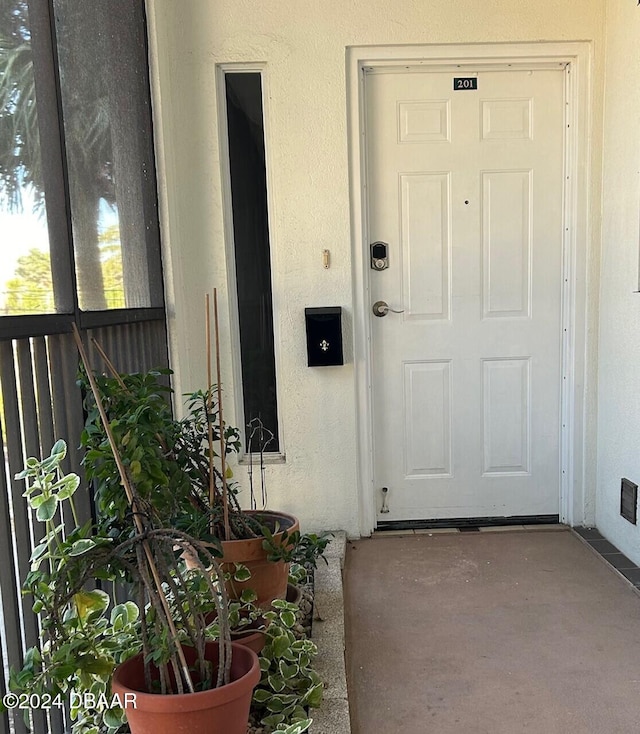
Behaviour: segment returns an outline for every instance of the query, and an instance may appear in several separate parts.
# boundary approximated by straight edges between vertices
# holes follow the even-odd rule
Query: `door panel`
[[[478,90],[453,91],[453,73],[441,71],[367,72],[365,83],[369,230],[371,238],[389,243],[389,268],[370,272],[371,303],[381,299],[404,313],[371,316],[375,470],[376,491],[388,486],[389,513],[378,518],[388,520],[557,514],[559,501],[562,239],[563,213],[564,69],[478,71]]]
[[[528,474],[530,470],[530,358],[508,360],[488,359],[482,360],[483,372],[483,448],[484,462],[483,475],[505,473],[515,473]]]
[[[451,377],[450,362],[442,362],[404,363],[405,469],[405,476],[438,475],[443,476],[451,474]]]
[[[484,317],[516,316],[525,317],[530,316],[530,283],[529,279],[531,250],[531,186],[532,170],[524,171],[504,171],[482,172],[482,211],[483,293]]]
[[[400,174],[402,232],[401,239],[401,251],[404,257],[403,300],[406,318],[415,319],[433,318],[448,319],[450,311],[450,236],[448,223],[450,210],[449,197],[449,175],[437,173],[423,174]]]

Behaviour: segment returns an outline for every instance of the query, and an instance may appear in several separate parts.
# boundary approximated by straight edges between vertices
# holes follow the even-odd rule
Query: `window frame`
[[[276,412],[278,420],[278,451],[264,451],[263,464],[286,463],[285,441],[282,416],[283,395],[282,390],[279,312],[276,250],[273,223],[275,219],[275,198],[273,194],[272,175],[269,153],[270,141],[268,77],[266,62],[229,62],[216,64],[216,90],[217,98],[223,220],[231,344],[233,392],[236,423],[241,427],[241,435],[246,439],[246,420],[244,406],[244,388],[242,374],[242,360],[236,266],[230,160],[228,136],[228,121],[226,95],[226,73],[258,73],[261,79],[263,129],[264,139],[267,213],[269,234],[269,254],[271,278],[274,349]],[[246,450],[246,440],[242,441],[239,464],[250,464],[250,458]]]

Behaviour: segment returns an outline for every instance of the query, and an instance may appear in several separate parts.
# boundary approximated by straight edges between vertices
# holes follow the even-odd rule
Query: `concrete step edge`
[[[345,659],[344,604],[342,574],[346,549],[346,535],[344,531],[335,531],[326,553],[327,563],[320,559],[315,575],[314,607],[312,629],[312,639],[318,647],[317,668],[327,687],[323,701],[319,708],[310,710],[309,715],[314,720],[310,730],[310,734],[347,734],[351,732],[347,691]]]

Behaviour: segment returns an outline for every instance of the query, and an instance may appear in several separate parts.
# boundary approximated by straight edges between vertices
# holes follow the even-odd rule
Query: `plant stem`
[[[215,481],[214,468],[213,427],[211,419],[212,409],[212,376],[211,353],[211,337],[210,308],[209,293],[205,294],[206,312],[205,310],[206,333],[207,369],[208,389],[206,398],[205,411],[207,418],[208,460],[209,496],[209,507],[213,509],[215,500]],[[213,535],[215,525],[213,517],[210,518],[210,531]]]
[[[72,497],[69,497],[69,503],[76,528],[77,527],[81,526],[80,525],[79,521],[75,507]]]
[[[48,536],[52,533],[52,527],[51,520],[47,520],[45,524],[46,531],[45,535]],[[53,562],[50,556],[48,562],[50,574],[53,574]],[[57,536],[57,533],[53,533],[55,539],[59,550],[61,548],[60,543]]]

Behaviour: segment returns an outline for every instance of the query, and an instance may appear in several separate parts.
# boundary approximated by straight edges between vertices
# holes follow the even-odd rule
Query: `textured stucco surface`
[[[280,411],[287,463],[268,467],[269,504],[299,514],[304,529],[342,527],[351,535],[359,534],[354,371],[352,362],[340,368],[310,369],[306,367],[303,312],[305,306],[342,305],[346,313],[346,355],[352,361],[350,341],[353,298],[347,128],[346,47],[358,45],[587,40],[593,43],[592,132],[592,233],[599,233],[600,123],[604,13],[602,0],[571,1],[469,0],[451,4],[450,0],[380,0],[259,2],[244,0],[148,0],[163,231],[172,359],[179,393],[205,384],[203,294],[218,286],[223,333],[223,378],[233,421],[229,330],[215,71],[217,63],[265,62],[267,149],[272,206],[271,215],[274,297],[279,351]],[[595,240],[579,244],[589,250],[590,305],[585,328],[590,335],[597,333],[598,246]],[[594,409],[586,417],[586,455],[594,462]],[[595,346],[590,342],[585,384],[593,385],[595,375]],[[331,269],[322,269],[322,248],[331,249]]]
[[[623,0],[607,0],[607,30],[603,205],[601,290],[598,405],[598,487],[596,505],[596,523],[603,534],[636,563],[640,563],[640,530],[619,516],[620,486],[621,476],[640,484],[640,298],[638,281],[640,187],[640,8]]]

